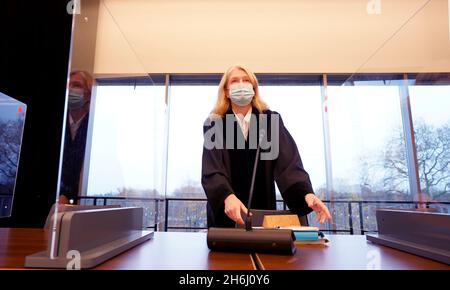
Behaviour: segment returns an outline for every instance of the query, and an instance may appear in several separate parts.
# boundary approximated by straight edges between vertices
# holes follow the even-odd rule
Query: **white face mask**
[[[71,88],[73,89],[69,89],[69,99],[68,101],[69,109],[79,109],[83,107],[86,101],[85,102],[84,95],[84,90],[80,88]]]
[[[233,103],[239,106],[246,106],[251,103],[253,97],[255,93],[254,92],[253,87],[251,83],[238,83],[240,84],[236,84],[230,85],[229,92],[230,98]]]

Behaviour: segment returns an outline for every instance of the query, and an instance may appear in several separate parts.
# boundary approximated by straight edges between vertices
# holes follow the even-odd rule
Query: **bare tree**
[[[414,129],[420,181],[422,192],[427,194],[434,199],[442,198],[445,194],[450,194],[450,125],[446,124],[440,127],[436,127],[426,123],[421,120],[415,121],[415,129]],[[384,156],[384,166],[386,173],[384,180],[384,185],[391,190],[395,191],[399,188],[404,188],[408,181],[408,175],[407,160],[404,137],[401,132],[396,132],[389,141],[386,148]]]
[[[385,146],[381,163],[384,172],[384,176],[382,180],[382,185],[386,193],[403,194],[407,194],[408,190],[408,180],[409,178],[407,162],[407,156],[404,136],[402,129],[397,129],[393,134]]]
[[[202,227],[206,227],[206,201],[173,201],[170,208],[171,224],[173,226],[190,227],[195,228]],[[195,180],[189,179],[183,184],[178,188],[174,190],[173,194],[178,198],[196,198],[194,199],[206,198],[204,191],[199,182]]]
[[[206,196],[203,189],[201,185],[198,181],[190,179],[183,184],[178,188],[173,191],[174,195],[181,198],[206,198]]]

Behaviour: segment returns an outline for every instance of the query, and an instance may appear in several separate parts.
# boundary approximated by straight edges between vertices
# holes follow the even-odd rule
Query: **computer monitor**
[[[16,100],[0,92],[0,217],[7,217],[11,216],[13,201],[18,170],[22,139],[25,121],[26,110],[27,106],[23,103]]]

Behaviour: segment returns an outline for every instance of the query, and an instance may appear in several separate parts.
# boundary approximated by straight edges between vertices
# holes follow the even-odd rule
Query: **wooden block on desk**
[[[287,227],[301,227],[299,219],[297,215],[265,215],[263,221],[263,227],[266,228]]]

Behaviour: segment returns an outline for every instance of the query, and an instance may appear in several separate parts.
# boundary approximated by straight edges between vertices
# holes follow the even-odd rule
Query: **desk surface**
[[[323,269],[359,269],[363,270],[369,268],[386,269],[445,269],[450,270],[450,266],[445,264],[387,247],[366,241],[366,237],[362,235],[329,235],[330,244],[326,246],[320,245],[303,245],[297,246],[297,253],[293,256],[286,256],[263,254],[256,254],[256,262],[264,269],[268,270],[287,269],[291,270],[302,269],[318,270]]]
[[[331,243],[327,246],[311,245],[301,245],[294,256],[287,256],[263,254],[256,254],[256,261],[262,269],[366,269],[372,266],[378,266],[382,269],[450,269],[448,265],[383,246],[367,242],[365,236],[349,235],[329,235]],[[230,269],[241,270],[256,269],[250,254],[235,253],[210,252],[206,244],[206,233],[156,232],[152,240],[143,243],[99,265],[96,269],[175,269],[179,270],[200,269]],[[25,256],[45,250],[47,237],[42,229],[14,229],[0,228],[0,268],[23,268]]]
[[[251,255],[242,253],[232,253],[210,252],[206,243],[206,233],[155,232],[153,239],[145,242],[99,265],[96,269],[164,269],[191,270],[223,269],[250,270],[255,269]],[[14,229],[0,228],[0,268],[23,268],[26,255],[45,250],[46,246],[47,237],[45,233],[42,229]]]

